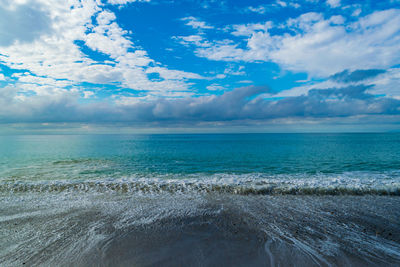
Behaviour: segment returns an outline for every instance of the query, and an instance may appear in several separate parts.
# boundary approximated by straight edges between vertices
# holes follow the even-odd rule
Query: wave
[[[376,178],[366,177],[361,177],[366,174],[358,174],[358,178],[354,178],[355,174],[348,175],[335,176],[317,175],[309,177],[283,176],[277,176],[265,177],[259,174],[245,175],[228,175],[228,174],[208,176],[199,176],[196,178],[172,179],[163,177],[157,178],[132,178],[97,180],[89,180],[27,181],[4,181],[0,182],[0,192],[11,192],[15,193],[30,192],[66,192],[70,191],[85,192],[95,192],[104,193],[108,192],[125,193],[155,194],[160,193],[182,194],[195,193],[221,193],[239,195],[381,195],[400,196],[400,181],[399,177],[380,177]]]

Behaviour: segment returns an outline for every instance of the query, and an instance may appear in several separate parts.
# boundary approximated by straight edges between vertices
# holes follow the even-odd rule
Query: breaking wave
[[[308,176],[304,175],[292,176],[267,176],[260,174],[237,175],[233,174],[205,175],[195,175],[185,178],[173,178],[162,176],[156,178],[142,177],[137,178],[133,177],[116,179],[63,180],[51,181],[0,181],[0,192],[66,192],[70,191],[107,193],[105,192],[150,194],[165,193],[177,194],[196,193],[221,193],[239,195],[383,195],[400,196],[400,179],[397,175],[356,173],[338,175],[316,175]]]

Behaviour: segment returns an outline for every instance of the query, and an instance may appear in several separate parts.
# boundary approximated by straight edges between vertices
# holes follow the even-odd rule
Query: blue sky
[[[101,127],[130,127],[134,129],[217,129],[273,131],[332,130],[354,131],[399,130],[400,116],[400,0],[376,1],[317,0],[283,1],[147,0],[83,0],[0,0],[0,122],[3,127],[95,129]]]

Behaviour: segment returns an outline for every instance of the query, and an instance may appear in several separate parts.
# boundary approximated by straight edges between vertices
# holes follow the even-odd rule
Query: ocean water
[[[380,134],[187,134],[165,135],[30,135],[0,136],[0,266],[10,266],[153,266],[386,266],[400,266],[400,133]]]

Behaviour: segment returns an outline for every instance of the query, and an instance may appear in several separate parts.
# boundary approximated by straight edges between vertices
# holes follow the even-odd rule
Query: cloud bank
[[[190,97],[179,99],[159,99],[145,102],[126,99],[120,100],[113,104],[105,103],[94,103],[83,105],[79,104],[77,94],[68,92],[60,93],[58,98],[51,96],[31,97],[22,107],[19,101],[14,99],[18,89],[7,87],[1,91],[0,100],[0,122],[7,123],[18,121],[23,122],[123,122],[150,125],[183,124],[193,125],[198,124],[222,122],[227,125],[243,120],[258,122],[262,121],[267,122],[276,119],[285,119],[306,118],[319,119],[339,117],[350,117],[364,115],[400,115],[400,100],[384,97],[377,97],[367,92],[372,86],[359,85],[357,86],[351,85],[344,88],[312,89],[305,95],[275,99],[266,99],[262,96],[270,90],[265,87],[249,86],[236,89],[218,96],[206,96],[195,98]]]

